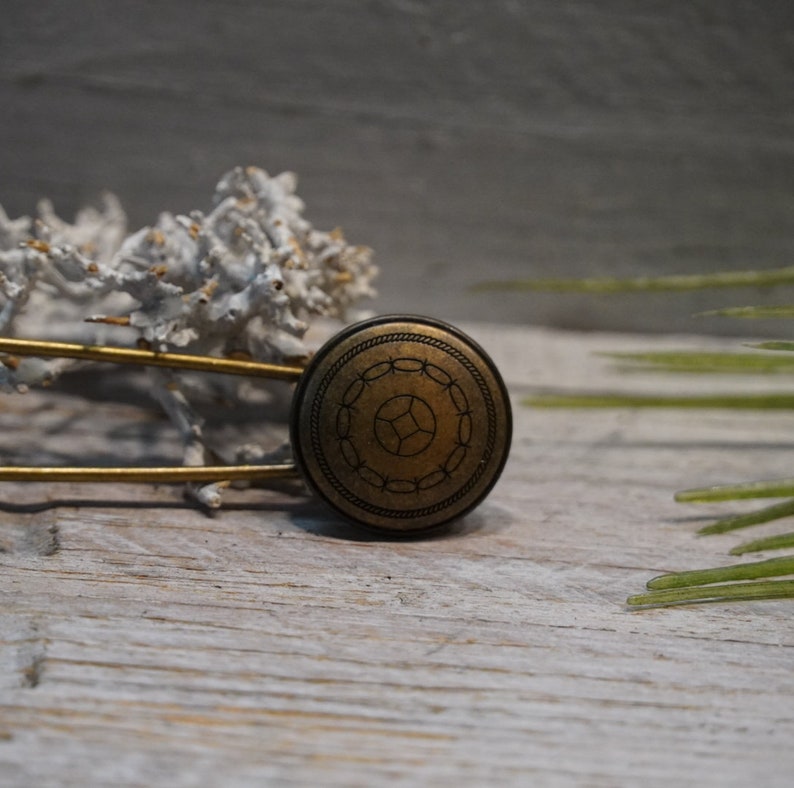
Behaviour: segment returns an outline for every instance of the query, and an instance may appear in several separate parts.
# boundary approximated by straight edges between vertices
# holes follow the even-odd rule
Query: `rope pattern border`
[[[491,392],[481,372],[464,353],[440,339],[425,334],[409,332],[397,332],[367,339],[355,345],[340,356],[324,376],[317,389],[310,410],[310,433],[313,452],[323,476],[340,496],[358,509],[380,517],[395,519],[419,518],[432,515],[453,505],[468,494],[481,478],[492,459],[496,442],[496,409]],[[429,346],[442,350],[461,364],[474,379],[484,399],[487,416],[488,428],[482,461],[463,487],[444,500],[423,508],[410,510],[390,509],[362,500],[348,489],[335,475],[322,450],[320,439],[320,411],[328,388],[338,371],[358,355],[381,344],[407,341]]]

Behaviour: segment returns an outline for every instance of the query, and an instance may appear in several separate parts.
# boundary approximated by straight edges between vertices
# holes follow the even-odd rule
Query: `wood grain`
[[[742,331],[729,322],[685,323],[703,307],[753,302],[760,294],[743,292],[708,300],[682,294],[598,301],[550,296],[470,295],[466,287],[484,278],[684,272],[791,265],[794,152],[792,13],[786,1],[752,5],[736,0],[696,0],[683,4],[541,0],[533,3],[381,0],[369,2],[145,2],[129,0],[107,3],[8,0],[0,29],[0,201],[12,215],[33,210],[37,198],[50,195],[66,216],[107,188],[120,193],[134,228],[153,221],[160,210],[206,209],[216,180],[235,163],[298,171],[311,220],[324,229],[342,225],[352,241],[374,246],[383,269],[379,310],[430,313],[453,320],[470,319],[546,323],[576,328],[668,329],[672,319],[692,331]]]
[[[544,388],[732,390],[743,388],[740,380],[621,375],[593,351],[704,345],[704,340],[670,337],[658,340],[469,325],[505,373],[516,405],[514,449],[503,478],[485,504],[447,535],[416,541],[394,541],[355,533],[315,502],[288,489],[233,491],[227,509],[210,518],[182,503],[177,488],[5,485],[0,523],[0,786],[137,785],[623,785],[788,786],[793,765],[791,602],[775,602],[629,611],[623,601],[657,572],[727,563],[736,535],[694,538],[702,518],[725,507],[690,508],[672,502],[673,490],[695,485],[790,474],[789,416],[782,414],[646,411],[538,411],[518,406],[522,394]],[[78,453],[134,461],[176,450],[166,424],[131,403],[83,401],[72,393],[51,390],[0,401],[3,451],[11,459]],[[757,386],[785,389],[791,379],[773,378]]]

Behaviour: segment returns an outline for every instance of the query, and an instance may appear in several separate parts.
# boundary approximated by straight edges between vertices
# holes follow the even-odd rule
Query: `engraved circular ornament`
[[[492,361],[474,341],[450,325],[423,317],[382,316],[348,327],[320,349],[301,377],[294,396],[291,424],[292,444],[299,467],[309,487],[342,515],[371,528],[409,534],[434,528],[468,512],[486,496],[498,478],[506,460],[511,438],[511,412],[506,388]]]

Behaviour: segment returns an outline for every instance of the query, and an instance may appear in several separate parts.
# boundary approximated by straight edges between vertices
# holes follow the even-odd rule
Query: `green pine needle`
[[[706,311],[698,314],[697,317],[729,317],[753,319],[785,319],[794,318],[794,305],[778,305],[776,306],[751,306],[726,308]]]
[[[710,535],[724,533],[794,515],[794,499],[783,502],[750,513],[723,518],[711,524],[700,529],[697,533],[701,535]]]
[[[778,355],[768,355],[760,353],[677,351],[659,351],[655,352],[616,352],[599,354],[632,365],[628,368],[643,370],[650,368],[666,372],[742,374],[777,374],[794,373],[794,359]]]
[[[784,394],[710,395],[703,396],[673,395],[669,396],[655,395],[627,395],[606,393],[597,395],[581,394],[558,394],[536,395],[523,399],[523,405],[541,408],[691,408],[763,410],[770,409],[794,409],[794,395]]]
[[[658,277],[640,277],[625,279],[607,277],[601,278],[569,279],[550,278],[546,279],[526,279],[507,281],[488,281],[480,283],[470,289],[474,292],[499,291],[540,291],[589,293],[662,292],[681,292],[712,288],[759,286],[771,286],[794,283],[794,266],[775,269],[722,272],[711,274],[678,275]]]
[[[790,478],[783,479],[698,488],[681,491],[675,494],[675,500],[679,502],[702,503],[761,498],[790,497],[794,496],[794,479]]]
[[[753,580],[761,578],[777,577],[794,574],[794,555],[750,563],[738,564],[716,568],[663,574],[648,581],[646,585],[649,590],[658,590],[689,587],[694,587],[739,580]]]
[[[667,606],[690,603],[767,600],[772,599],[794,598],[794,580],[775,580],[771,581],[755,581],[744,583],[734,583],[720,584],[703,587],[692,587],[653,591],[632,596],[627,599],[627,605],[635,607]]]
[[[768,341],[754,344],[748,344],[748,347],[764,350],[779,351],[790,352],[794,351],[794,342],[786,341]]]
[[[731,549],[730,555],[742,555],[747,553],[789,548],[794,547],[794,533],[786,533],[784,534],[776,535],[745,542]]]

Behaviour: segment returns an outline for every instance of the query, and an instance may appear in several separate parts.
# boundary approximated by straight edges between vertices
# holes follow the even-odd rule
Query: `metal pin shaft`
[[[241,480],[256,481],[277,478],[295,478],[298,474],[295,464],[280,464],[276,465],[206,466],[190,467],[184,466],[162,467],[43,467],[36,466],[26,467],[0,466],[0,481],[85,482],[108,482],[129,483],[144,482],[153,483],[204,482],[237,481]]]
[[[256,376],[291,381],[297,380],[303,372],[303,367],[242,360],[134,349],[22,339],[0,338],[0,352],[16,355],[46,357],[62,357],[122,364],[163,367],[248,376]]]

